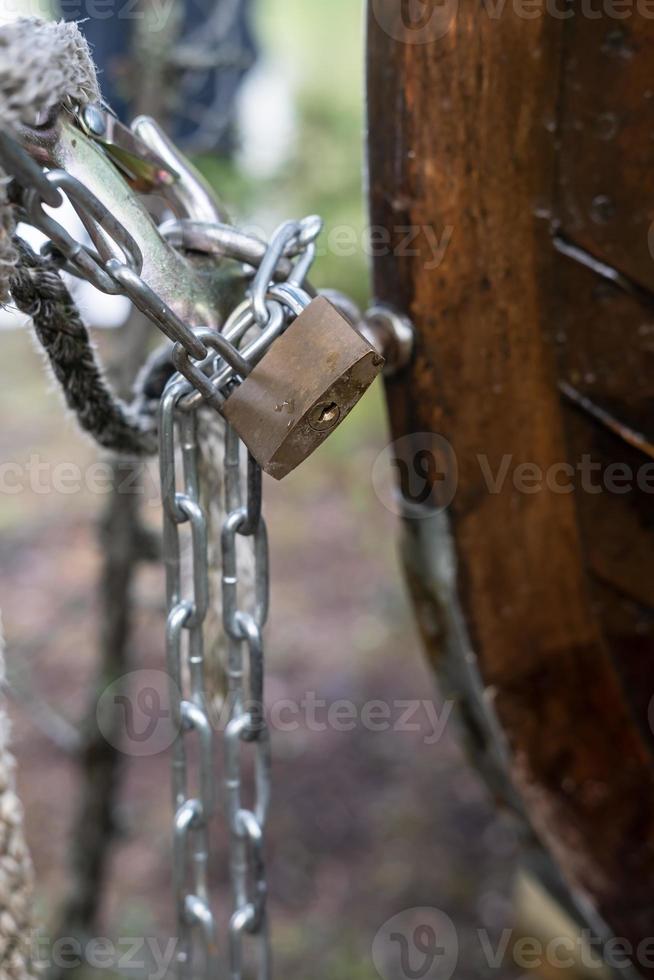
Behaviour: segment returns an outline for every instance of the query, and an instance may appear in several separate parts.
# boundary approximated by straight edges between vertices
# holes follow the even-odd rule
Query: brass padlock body
[[[230,395],[223,406],[223,413],[265,472],[277,479],[282,479],[314,451],[349,413],[382,369],[384,360],[325,297],[317,297],[273,344],[249,375]]]

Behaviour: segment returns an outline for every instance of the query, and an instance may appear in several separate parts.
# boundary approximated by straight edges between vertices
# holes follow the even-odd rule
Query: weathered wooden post
[[[374,261],[374,296],[410,314],[418,331],[417,348],[412,368],[387,382],[393,437],[433,431],[451,442],[458,465],[458,487],[447,512],[404,522],[404,553],[429,654],[461,696],[481,765],[489,776],[525,813],[597,929],[630,941],[639,972],[652,973],[652,958],[635,955],[638,942],[654,934],[654,771],[649,706],[654,687],[654,567],[652,431],[654,265],[647,240],[654,209],[651,181],[654,162],[653,21],[633,6],[625,17],[602,4],[479,3],[468,0],[416,3],[370,0],[368,81],[371,224],[391,230],[392,247]],[[433,234],[448,244],[441,262],[434,266]],[[414,255],[402,247],[411,226]]]

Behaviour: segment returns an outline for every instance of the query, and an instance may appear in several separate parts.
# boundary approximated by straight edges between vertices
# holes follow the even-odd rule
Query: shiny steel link
[[[199,364],[195,364],[184,345],[178,342],[173,346],[172,359],[175,367],[193,386],[205,402],[219,411],[225,399],[220,389],[205,372],[214,359],[209,355]],[[232,373],[243,379],[252,371],[252,365],[238,350],[224,334],[208,330],[195,331],[195,337],[208,348],[217,353],[222,361],[230,368]],[[186,403],[185,408],[191,407]]]
[[[16,182],[25,190],[36,190],[44,203],[51,207],[58,208],[62,202],[62,197],[58,190],[52,186],[47,177],[47,173],[38,165],[26,151],[9,133],[0,131],[0,164],[5,173],[11,175]]]
[[[177,349],[176,367],[191,381],[195,390],[185,401],[185,408],[196,407],[202,399],[219,411],[224,401],[223,389],[237,375],[246,376],[235,360],[235,355],[248,363],[251,369],[259,362],[270,346],[286,327],[289,319],[285,310],[300,305],[304,308],[310,302],[312,290],[306,280],[316,254],[315,240],[322,228],[322,220],[317,216],[310,216],[302,220],[286,222],[279,227],[260,257],[260,264],[251,286],[249,297],[234,310],[221,331],[221,343],[228,342],[234,349],[254,326],[258,326],[261,330],[254,338],[250,338],[241,351],[233,349],[230,356],[218,360],[214,374],[207,378],[201,365],[195,365]],[[277,294],[273,285],[280,262],[285,255],[296,256],[296,262],[288,267],[288,282],[281,284],[282,293]]]
[[[198,252],[217,257],[225,257],[234,259],[257,269],[267,251],[268,245],[257,237],[226,224],[185,219],[168,219],[159,226],[159,232],[173,247]],[[293,263],[289,260],[301,253],[312,243],[316,233],[316,226],[314,222],[320,220],[312,218],[303,220],[301,234],[290,242],[275,271],[275,278],[287,279],[293,269]]]
[[[212,728],[206,705],[203,626],[208,606],[207,522],[199,496],[197,454],[197,406],[189,405],[190,384],[176,375],[165,389],[160,408],[160,473],[164,520],[164,551],[167,587],[167,664],[170,678],[171,709],[176,735],[172,750],[173,832],[173,878],[178,924],[177,969],[182,980],[215,980],[219,968],[216,924],[208,890],[210,851],[208,822],[216,807],[215,745],[219,733]],[[229,864],[233,902],[225,945],[229,961],[228,980],[242,980],[251,942],[256,945],[256,978],[270,980],[271,963],[266,906],[264,831],[270,795],[270,744],[263,703],[264,656],[262,631],[268,614],[269,579],[267,533],[262,514],[262,472],[230,427],[226,428],[224,477],[225,513],[221,536],[222,560],[223,623],[227,645],[228,719],[223,738],[224,766],[224,810],[229,838]],[[255,558],[255,586],[252,608],[244,608],[239,590],[238,538],[252,538]],[[181,539],[183,527],[191,541],[188,561],[184,563]],[[248,780],[244,757],[253,753],[253,778]],[[188,751],[190,739],[196,739],[195,752]]]
[[[107,270],[106,264],[109,260],[120,261],[115,257],[121,254],[123,263],[136,275],[141,271],[143,260],[139,247],[130,234],[99,200],[79,181],[63,170],[52,170],[45,175],[46,180],[55,193],[63,190],[92,236],[94,243],[100,254],[76,241],[55,219],[43,210],[41,188],[30,189],[26,195],[26,208],[30,223],[46,235],[67,260],[70,271],[90,282],[103,292],[113,294],[121,292],[121,286]],[[59,193],[59,207],[63,201]]]
[[[172,783],[174,814],[173,851],[173,878],[177,909],[178,931],[177,964],[180,978],[216,977],[218,968],[217,930],[209,899],[208,884],[209,845],[208,822],[215,808],[214,735],[207,710],[205,694],[203,624],[208,610],[208,567],[206,517],[200,503],[197,460],[197,419],[195,413],[183,413],[178,410],[179,400],[190,390],[190,385],[176,376],[166,389],[160,405],[160,472],[164,519],[164,548],[168,613],[166,633],[167,662],[170,679],[171,705],[176,734],[172,752]],[[190,528],[190,594],[185,595],[180,530],[184,524]],[[193,737],[198,741],[197,772],[191,789],[188,743]],[[199,968],[194,953],[196,935],[203,946],[203,963]],[[176,446],[181,456],[181,490],[178,486]]]
[[[258,947],[257,976],[260,980],[270,980],[271,960],[266,909],[266,887],[263,854],[263,838],[270,793],[270,757],[269,734],[263,708],[263,683],[264,659],[262,632],[268,613],[269,577],[267,534],[262,512],[261,470],[248,453],[245,486],[241,477],[241,443],[233,429],[228,426],[225,444],[225,497],[226,513],[222,534],[223,568],[223,622],[228,644],[227,670],[230,716],[224,739],[225,765],[225,806],[230,832],[231,854],[230,865],[234,908],[230,919],[229,938],[230,980],[242,980],[246,937],[251,937]],[[255,593],[253,610],[240,609],[238,601],[238,565],[236,541],[238,535],[253,538],[255,550]],[[248,808],[243,805],[242,745],[249,742],[253,744],[255,771],[253,805]],[[248,653],[247,698],[244,665],[245,649]]]
[[[315,292],[307,280],[323,222],[317,215],[281,224],[268,244],[225,225],[193,221],[168,222],[161,231],[181,248],[188,247],[243,263],[252,279],[246,300],[234,310],[220,333],[190,327],[142,278],[143,257],[133,237],[89,189],[62,169],[44,173],[9,135],[0,133],[0,160],[25,192],[23,202],[27,220],[46,234],[67,270],[106,292],[123,294],[173,341],[172,360],[177,372],[165,389],[159,408],[160,475],[163,510],[163,548],[166,576],[166,656],[175,736],[171,752],[173,816],[173,883],[177,914],[176,969],[181,980],[214,980],[225,975],[220,966],[217,925],[209,893],[210,823],[217,809],[216,747],[220,737],[212,726],[206,692],[204,627],[209,605],[208,520],[201,500],[198,471],[197,410],[207,403],[219,411],[229,389],[244,380],[288,324],[306,308]],[[226,943],[229,980],[243,980],[244,972],[261,980],[271,980],[271,962],[266,905],[264,838],[270,794],[270,741],[263,701],[265,659],[263,637],[269,602],[268,536],[262,513],[262,471],[230,426],[226,425],[224,468],[225,515],[221,529],[223,630],[225,634],[228,719],[223,738],[223,807],[229,838],[229,862],[232,900]],[[42,206],[60,207],[65,195],[75,208],[91,239],[91,247],[76,240]],[[246,605],[240,588],[239,539],[250,539],[255,558],[254,597]],[[253,945],[256,949],[256,974],[249,965]],[[245,761],[251,755],[254,773]]]
[[[63,169],[43,170],[8,133],[0,133],[0,159],[23,189],[26,220],[47,236],[46,253],[54,246],[64,269],[107,294],[123,294],[174,343],[173,358],[176,369],[193,385],[185,404],[187,410],[205,401],[220,412],[226,386],[236,379],[243,379],[288,324],[287,306],[268,289],[275,282],[287,283],[289,287],[305,287],[311,296],[314,291],[306,280],[316,253],[315,241],[322,228],[322,219],[315,215],[281,224],[268,243],[220,223],[174,221],[163,224],[161,234],[173,238],[180,248],[187,244],[243,263],[255,270],[248,300],[234,313],[219,336],[206,330],[192,330],[141,276],[144,258],[132,235],[88,187]],[[44,212],[43,204],[58,208],[66,195],[91,238],[92,247],[76,240],[53,215]],[[242,352],[237,346],[252,327],[258,327],[258,336],[250,337]]]
[[[290,242],[298,236],[300,229],[300,223],[296,221],[287,221],[276,230],[256,272],[251,288],[252,304],[256,322],[262,327],[268,322],[270,314],[267,301],[267,293],[269,285],[274,279],[276,269]]]
[[[191,356],[200,359],[205,358],[208,352],[204,344],[196,337],[194,333],[160,297],[131,269],[117,260],[112,259],[107,262],[107,270],[120,286],[122,291],[142,313],[148,317],[168,338],[176,342],[182,343]]]

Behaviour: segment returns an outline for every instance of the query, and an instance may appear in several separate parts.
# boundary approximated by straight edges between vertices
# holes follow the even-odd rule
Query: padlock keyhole
[[[316,405],[312,411],[309,419],[309,423],[312,428],[317,431],[324,431],[329,429],[336,425],[340,417],[340,407],[333,401],[331,402],[323,402]]]

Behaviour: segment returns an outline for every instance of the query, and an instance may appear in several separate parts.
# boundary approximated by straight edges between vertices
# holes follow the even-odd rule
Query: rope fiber
[[[23,17],[0,27],[0,125],[11,134],[20,123],[29,124],[58,105],[72,99],[81,104],[98,100],[100,96],[95,69],[88,45],[76,24],[64,22],[48,22],[36,17]],[[15,225],[13,209],[7,198],[6,188],[9,178],[0,167],[0,303],[7,303],[9,299],[8,281],[18,258],[11,241]]]
[[[10,176],[0,171],[0,303],[14,302],[18,308],[32,318],[35,335],[43,348],[68,405],[74,412],[81,428],[92,436],[100,446],[124,455],[139,456],[157,451],[153,421],[116,397],[104,374],[89,334],[61,277],[55,260],[36,255],[25,242],[14,234],[16,217],[12,201],[7,192]],[[0,28],[0,124],[9,133],[22,122],[26,123],[71,100],[81,104],[101,99],[95,70],[87,43],[76,24],[64,22],[47,22],[35,17],[19,19]]]
[[[32,910],[33,872],[31,860],[23,832],[23,809],[15,788],[15,760],[9,749],[9,723],[6,713],[4,703],[0,703],[0,980],[31,980],[36,975],[32,963]],[[0,687],[5,685],[4,642],[0,623]]]
[[[0,167],[0,303],[8,303],[11,294],[19,308],[33,317],[35,331],[49,358],[52,368],[83,428],[92,433],[103,446],[128,446],[135,452],[151,451],[151,441],[140,422],[132,418],[128,409],[114,399],[100,370],[87,332],[54,265],[38,257],[14,234],[16,218],[8,192],[10,177]],[[21,18],[0,28],[0,123],[9,136],[20,123],[30,124],[62,102],[71,99],[83,103],[99,99],[98,82],[88,46],[76,24],[47,22],[37,18]],[[15,761],[9,750],[9,723],[3,702],[0,706],[0,980],[32,980],[37,973],[32,958],[32,911],[33,869],[23,830],[23,810],[15,788]],[[0,686],[5,683],[4,644],[0,629]]]
[[[20,310],[32,318],[35,334],[48,359],[54,375],[62,390],[68,407],[74,412],[81,428],[92,436],[101,447],[126,455],[139,456],[156,452],[156,436],[153,422],[115,396],[104,374],[88,332],[54,262],[35,254],[25,242],[16,237],[13,242],[19,256],[10,284],[13,300]]]

